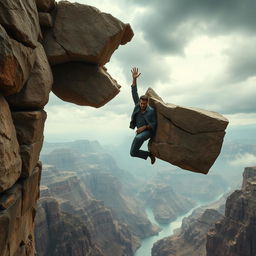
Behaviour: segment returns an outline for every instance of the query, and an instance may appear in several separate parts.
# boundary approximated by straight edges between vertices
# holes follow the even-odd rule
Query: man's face
[[[140,108],[142,111],[146,110],[148,103],[148,101],[144,100],[140,100],[139,104],[140,106]]]

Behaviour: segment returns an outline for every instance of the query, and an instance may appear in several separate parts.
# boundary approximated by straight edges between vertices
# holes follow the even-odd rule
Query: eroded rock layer
[[[111,210],[105,207],[102,201],[95,200],[81,183],[80,181],[74,172],[68,172],[58,171],[54,166],[45,166],[42,178],[42,184],[48,185],[43,187],[44,194],[56,198],[59,203],[60,211],[70,214],[82,222],[87,228],[90,235],[89,239],[91,239],[101,250],[105,256],[120,255],[133,255],[133,237],[125,225],[114,220],[112,214]],[[44,226],[43,231],[38,227],[36,232],[37,242],[37,246],[40,256],[49,255],[42,252],[45,250],[43,243],[45,242],[40,239],[48,224],[47,219],[46,222],[39,224]],[[67,245],[59,243],[61,242],[56,240],[50,242],[55,248],[62,247],[62,251],[67,249]],[[81,231],[74,229],[74,235],[79,235]],[[57,220],[52,222],[53,225],[59,225]],[[61,232],[58,236],[62,237]],[[43,196],[41,200],[45,200]],[[56,254],[48,254],[52,256]]]
[[[88,230],[85,223],[81,221],[78,217],[65,213],[60,210],[60,206],[57,200],[51,197],[46,197],[41,199],[40,198],[37,208],[36,222],[35,235],[37,243],[36,242],[38,255],[43,256],[56,256],[71,255],[82,256],[86,255],[91,256],[104,256],[100,249],[94,244],[93,244]]]
[[[227,200],[224,218],[216,223],[214,228],[209,231],[207,237],[207,242],[206,246],[207,252],[207,256],[252,256],[256,255],[256,231],[255,227],[256,215],[255,209],[256,209],[256,167],[249,167],[245,169],[242,190],[237,190],[230,195]]]

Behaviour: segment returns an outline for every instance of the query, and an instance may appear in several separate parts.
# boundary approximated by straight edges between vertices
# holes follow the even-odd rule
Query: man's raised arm
[[[135,104],[135,105],[139,102],[139,98],[137,90],[137,79],[140,75],[141,73],[138,72],[138,68],[134,68],[136,67],[132,68],[131,72],[132,74],[132,78],[133,80],[131,88],[132,88],[132,94],[133,100]]]

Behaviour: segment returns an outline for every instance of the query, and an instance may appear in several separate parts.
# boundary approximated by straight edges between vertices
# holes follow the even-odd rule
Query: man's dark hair
[[[144,101],[148,101],[148,96],[144,95],[142,95],[141,97],[140,95],[140,100]]]

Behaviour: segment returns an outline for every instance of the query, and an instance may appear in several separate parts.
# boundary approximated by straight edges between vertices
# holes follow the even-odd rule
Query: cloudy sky
[[[132,41],[126,45],[118,48],[107,65],[108,71],[122,86],[121,91],[113,100],[100,109],[96,109],[89,107],[82,107],[63,102],[52,95],[46,108],[48,115],[45,133],[46,141],[82,139],[97,139],[104,143],[120,143],[124,137],[135,135],[133,131],[128,128],[130,116],[133,108],[132,98],[130,94],[131,74],[130,69],[136,65],[142,73],[138,81],[139,93],[143,95],[148,87],[152,87],[165,101],[179,105],[198,107],[219,112],[230,120],[229,128],[243,126],[256,126],[256,31],[256,20],[255,16],[256,0],[158,0],[117,0],[77,0],[76,2],[92,5],[104,12],[108,12],[126,23],[130,23],[134,31],[135,35]]]

